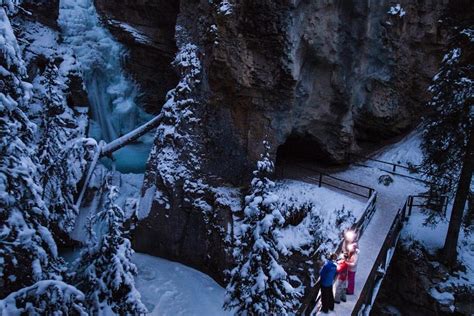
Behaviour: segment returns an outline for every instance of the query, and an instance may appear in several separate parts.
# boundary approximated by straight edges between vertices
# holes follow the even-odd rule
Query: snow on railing
[[[376,210],[377,193],[374,189],[371,196],[367,202],[365,209],[362,215],[357,223],[356,222],[353,228],[352,228],[357,234],[360,237],[370,222]]]
[[[304,178],[311,182],[316,184],[320,187],[324,185],[332,187],[342,191],[348,192],[355,195],[366,198],[370,198],[375,190],[370,187],[346,180],[324,173],[319,170],[315,168],[298,163],[294,166],[307,171],[311,171],[317,178],[308,177]],[[284,175],[284,170],[281,170],[281,175]]]
[[[373,304],[375,300],[386,272],[389,266],[397,245],[401,231],[408,214],[409,204],[411,196],[409,196],[402,208],[399,209],[394,219],[380,251],[376,259],[352,312],[352,315],[364,316],[369,315]]]
[[[425,178],[430,174],[422,172],[420,166],[412,165],[404,165],[373,158],[361,155],[350,153],[352,154],[348,154],[348,159],[350,163],[360,166],[371,168],[372,166],[367,165],[361,162],[361,160],[368,161],[372,161],[386,166],[390,166],[390,170],[381,167],[377,167],[379,170],[398,176],[421,182],[425,184],[433,184]],[[446,179],[450,182],[449,186],[451,186],[451,178]],[[418,175],[419,177],[412,176],[412,174]],[[405,172],[407,173],[401,173],[400,169]],[[397,168],[400,170],[397,172]]]
[[[437,212],[442,213],[445,217],[449,201],[448,195],[433,196],[427,195],[423,195],[409,196],[407,200],[407,204],[408,210],[407,217],[410,217],[412,212],[413,207],[420,207],[424,209],[430,209]]]

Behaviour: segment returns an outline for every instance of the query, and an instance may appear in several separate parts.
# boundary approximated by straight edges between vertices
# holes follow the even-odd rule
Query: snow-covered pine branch
[[[39,281],[46,279],[57,279],[61,270],[57,255],[57,249],[56,244],[49,230],[49,213],[42,198],[42,191],[39,181],[37,166],[38,162],[34,154],[35,145],[34,140],[34,135],[36,127],[28,118],[22,109],[27,108],[31,95],[31,84],[22,81],[25,71],[17,42],[4,7],[9,6],[12,2],[2,2],[0,8],[0,24],[3,31],[0,34],[0,73],[4,85],[0,94],[0,224],[0,297],[4,297],[12,292]]]
[[[239,315],[245,314],[254,315],[285,315],[294,313],[299,303],[298,299],[301,294],[298,289],[293,287],[289,281],[289,276],[281,264],[282,255],[279,250],[275,236],[273,235],[274,231],[284,223],[284,219],[277,206],[278,197],[271,190],[275,184],[268,177],[273,171],[274,167],[269,155],[269,144],[264,141],[265,152],[257,163],[257,169],[251,182],[250,194],[245,197],[244,217],[241,223],[241,237],[234,252],[237,265],[231,272],[231,278],[228,285],[224,307],[233,310]]]
[[[462,19],[454,21],[468,25],[451,25],[455,35],[451,38],[450,49],[443,59],[439,72],[433,79],[433,83],[428,90],[432,93],[432,98],[428,105],[429,114],[424,121],[423,141],[421,146],[425,154],[422,165],[424,171],[428,174],[431,181],[429,194],[435,198],[445,194],[455,195],[451,212],[448,230],[443,249],[441,253],[443,262],[451,267],[456,267],[458,243],[460,232],[465,214],[473,211],[465,212],[466,201],[470,193],[472,178],[474,171],[474,67],[472,61],[474,57],[474,35],[472,21],[468,20],[464,23]],[[437,212],[430,212],[427,222],[431,224],[436,223],[442,215]],[[469,220],[464,222],[468,224]]]
[[[75,207],[74,200],[78,190],[77,185],[83,176],[88,160],[87,145],[93,140],[82,138],[83,133],[77,123],[78,119],[70,108],[66,104],[59,72],[53,60],[50,60],[43,74],[41,82],[42,88],[42,103],[43,107],[40,128],[41,135],[37,150],[40,164],[42,169],[40,181],[43,187],[43,198],[49,210],[53,233],[57,241],[65,239],[67,234],[72,231],[79,210]]]
[[[474,40],[470,32],[466,32],[461,27],[461,31],[457,30],[453,37],[450,50],[445,54],[439,71],[435,76],[429,89],[432,97],[427,106],[428,115],[424,117],[423,141],[421,145],[424,155],[422,166],[423,171],[427,174],[431,183],[430,188],[430,194],[435,197],[446,194],[452,195],[457,185],[464,158],[468,150],[467,145],[474,126],[474,109],[472,102],[474,95],[474,84],[472,58],[472,49]],[[428,221],[436,222],[440,216],[431,216]]]
[[[74,287],[59,280],[44,280],[36,283],[31,286],[23,288],[21,290],[12,293],[2,300],[0,300],[0,315],[7,315],[11,316],[20,315],[77,315],[84,316],[88,315],[83,304],[84,298],[84,294]]]
[[[93,218],[88,220],[87,230],[89,234],[89,240],[85,248],[81,251],[81,255],[77,265],[77,272],[75,279],[77,286],[86,294],[86,303],[91,314],[107,312],[109,308],[115,313],[121,315],[139,315],[147,313],[147,309],[141,301],[140,295],[135,286],[133,277],[137,274],[136,266],[131,262],[132,250],[130,241],[124,237],[124,214],[121,208],[115,203],[119,190],[114,186],[109,185],[107,199],[103,210]],[[95,224],[99,226],[100,235],[97,242],[93,228]]]

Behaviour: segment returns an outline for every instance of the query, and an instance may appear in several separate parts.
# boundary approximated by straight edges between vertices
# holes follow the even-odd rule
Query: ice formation
[[[130,131],[149,120],[151,116],[145,113],[137,104],[138,89],[136,85],[123,71],[122,62],[126,55],[124,47],[114,40],[113,36],[102,26],[92,0],[61,0],[59,17],[58,21],[65,43],[72,48],[80,65],[92,112],[92,120],[89,132],[89,136],[99,140],[111,141]],[[142,172],[151,147],[151,137],[143,136],[140,141],[122,149],[115,155],[117,170],[125,172]]]

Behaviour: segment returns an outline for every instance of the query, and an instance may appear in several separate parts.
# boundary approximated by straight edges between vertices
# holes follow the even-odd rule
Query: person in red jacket
[[[337,275],[335,285],[335,289],[334,302],[336,303],[340,303],[341,301],[345,302],[346,300],[347,276],[348,276],[348,265],[346,261],[348,257],[347,253],[344,253],[342,258],[338,261],[337,270]]]

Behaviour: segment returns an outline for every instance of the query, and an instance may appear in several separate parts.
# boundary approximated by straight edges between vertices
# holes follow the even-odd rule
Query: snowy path
[[[384,240],[397,213],[398,209],[402,207],[408,195],[424,192],[424,188],[421,182],[415,182],[412,180],[397,176],[393,176],[394,182],[389,186],[385,186],[378,183],[378,177],[385,173],[375,169],[362,167],[353,167],[345,171],[336,173],[335,176],[343,179],[360,183],[374,188],[378,191],[377,202],[377,209],[372,219],[358,243],[360,249],[358,269],[356,276],[356,287],[354,295],[347,296],[347,302],[336,305],[335,310],[331,315],[350,315],[356,303],[362,289],[368,277],[376,259],[382,247]]]
[[[392,176],[394,182],[388,186],[378,183],[378,178],[387,173],[378,169],[375,165],[374,168],[358,166],[354,166],[344,171],[333,173],[336,177],[368,186],[373,188],[378,192],[377,201],[377,208],[375,214],[358,243],[360,250],[358,268],[356,275],[356,287],[354,295],[347,296],[347,302],[336,305],[335,310],[331,315],[351,315],[353,309],[359,297],[361,291],[369,275],[399,208],[401,208],[409,195],[415,195],[426,191],[426,186],[421,182],[399,176]],[[413,146],[413,138],[409,138],[408,141],[403,141],[395,145],[390,149],[384,153],[384,159],[390,161],[396,162],[395,157],[399,157],[401,152],[407,153],[405,158],[411,155],[416,155],[412,159],[419,156],[413,152],[419,149],[412,147],[412,150],[407,150],[407,146]]]

